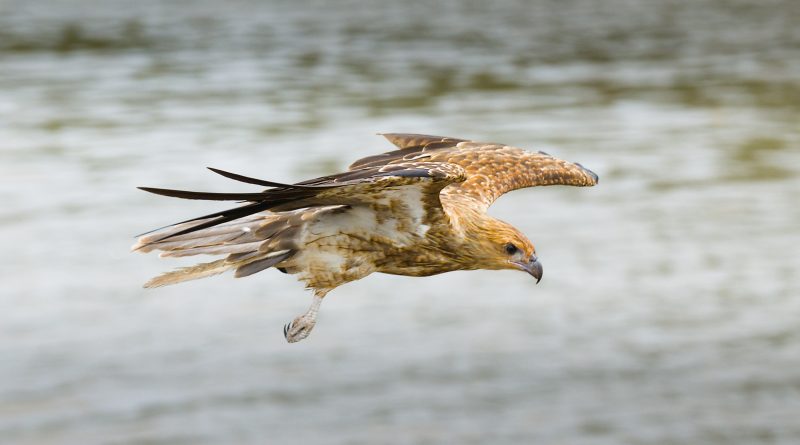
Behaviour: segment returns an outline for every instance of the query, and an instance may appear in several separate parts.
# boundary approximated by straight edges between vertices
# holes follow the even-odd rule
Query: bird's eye
[[[512,255],[516,253],[517,253],[518,249],[513,243],[507,243],[505,246],[505,250],[508,255]]]

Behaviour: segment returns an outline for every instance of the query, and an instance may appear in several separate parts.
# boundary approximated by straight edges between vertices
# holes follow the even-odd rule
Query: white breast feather
[[[393,240],[398,246],[404,246],[415,242],[417,237],[423,237],[431,227],[422,223],[426,214],[422,204],[423,192],[418,186],[406,186],[393,189],[386,189],[376,200],[376,204],[388,207],[394,202],[396,209],[398,201],[403,204],[401,210],[392,215],[376,215],[371,207],[363,206],[355,206],[348,210],[340,213],[326,214],[308,226],[308,230],[303,236],[303,244],[312,243],[316,240],[326,237],[343,234],[353,234],[362,237],[366,234],[372,234]],[[405,228],[401,232],[400,227]]]

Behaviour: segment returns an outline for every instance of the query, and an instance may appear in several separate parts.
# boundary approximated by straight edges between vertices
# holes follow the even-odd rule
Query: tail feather
[[[210,245],[193,247],[181,249],[168,250],[161,253],[159,257],[182,257],[202,254],[213,255],[226,254],[243,253],[257,251],[263,240],[248,243],[226,244],[219,243]]]
[[[214,261],[176,269],[162,274],[150,280],[144,284],[144,288],[151,288],[165,286],[216,275],[236,268],[235,278],[248,276],[274,266],[288,259],[296,253],[292,250],[282,250],[284,251],[271,252],[266,255],[261,252],[257,255],[252,255],[233,260],[234,255]]]
[[[155,250],[161,250],[166,251],[212,245],[228,243],[238,240],[245,232],[225,232],[217,234],[209,234],[187,239],[171,239],[166,241],[141,244],[141,242],[134,246],[132,250],[139,250],[146,253]],[[198,234],[203,232],[194,232]]]
[[[216,255],[225,255],[224,259],[182,268],[165,273],[147,282],[144,287],[158,287],[210,276],[234,269],[237,277],[244,277],[274,266],[291,258],[297,251],[296,237],[299,226],[306,223],[305,210],[278,214],[267,212],[253,215],[237,221],[186,234],[176,236],[164,241],[158,241],[166,235],[183,230],[179,225],[164,232],[147,235],[139,239],[132,249],[144,252],[156,250],[161,251],[160,257],[183,257],[201,254]],[[271,228],[265,233],[259,229],[267,226]]]
[[[249,262],[242,266],[237,267],[235,277],[239,278],[248,276],[274,266],[294,255],[295,252],[291,250],[286,250],[284,251],[272,252],[265,258]]]
[[[237,181],[271,187],[259,193],[216,193],[141,187],[140,189],[156,194],[180,198],[228,201],[245,201],[240,206],[193,218],[140,235],[132,250],[142,252],[161,251],[161,257],[182,257],[201,254],[226,255],[224,259],[182,268],[165,273],[152,279],[145,284],[147,288],[169,285],[218,274],[235,268],[237,277],[247,276],[277,265],[291,258],[298,250],[298,234],[301,229],[317,212],[337,210],[341,205],[319,206],[318,194],[335,186],[323,185],[289,185],[252,178],[211,168],[214,172]]]
[[[167,250],[230,242],[236,240],[240,242],[256,240],[255,231],[259,227],[259,223],[270,220],[269,215],[259,214],[251,217],[188,233],[175,235],[179,232],[194,225],[189,223],[185,223],[166,228],[154,233],[141,236],[132,247],[133,251],[149,252],[155,250]],[[244,236],[248,237],[242,240]]]
[[[151,288],[164,286],[215,275],[222,273],[231,268],[233,265],[226,263],[225,258],[211,262],[198,264],[193,266],[176,269],[176,270],[164,273],[150,280],[144,284],[144,288]]]

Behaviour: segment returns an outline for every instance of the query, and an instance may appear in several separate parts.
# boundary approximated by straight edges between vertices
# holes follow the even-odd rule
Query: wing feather
[[[398,148],[398,150],[377,155],[367,157],[357,160],[350,165],[349,170],[386,165],[393,162],[401,162],[421,159],[422,154],[429,151],[437,149],[443,149],[455,147],[459,142],[468,142],[467,140],[447,137],[415,134],[385,133],[381,136],[383,136]]]
[[[146,249],[148,245],[166,241],[172,238],[183,236],[258,213],[266,211],[278,212],[289,211],[303,208],[336,205],[368,205],[375,202],[385,190],[408,186],[420,187],[423,193],[435,198],[436,204],[440,209],[439,194],[446,185],[466,180],[464,169],[454,164],[423,162],[407,162],[364,168],[302,182],[296,185],[284,185],[257,193],[214,193],[138,187],[144,191],[167,196],[190,199],[229,200],[244,200],[249,204],[176,223],[182,226],[177,230],[167,230],[160,235],[154,234],[141,238],[135,249]],[[255,179],[233,174],[230,175],[254,181]]]
[[[382,135],[399,149],[397,150],[356,160],[351,166],[351,170],[357,170],[364,167],[387,167],[397,163],[422,162],[458,165],[464,169],[466,180],[443,189],[444,199],[472,199],[472,204],[485,209],[503,194],[516,189],[537,186],[559,185],[580,186],[592,186],[598,183],[598,176],[578,163],[573,163],[559,159],[543,152],[529,152],[522,149],[501,144],[478,142],[455,138],[428,135],[392,133]]]
[[[556,185],[581,186],[592,186],[597,184],[599,178],[595,173],[576,163],[572,163],[543,153],[529,152],[519,148],[495,144],[469,143],[459,144],[460,152],[438,154],[432,157],[432,161],[452,162],[463,167],[467,174],[467,180],[443,191],[447,197],[460,196],[469,196],[485,209],[503,194],[521,188]]]

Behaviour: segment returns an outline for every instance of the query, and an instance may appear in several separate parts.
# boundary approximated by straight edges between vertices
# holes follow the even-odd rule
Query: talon
[[[316,315],[322,297],[316,295],[314,301],[306,313],[297,317],[289,323],[284,326],[284,336],[289,343],[295,343],[308,337],[316,322]]]

